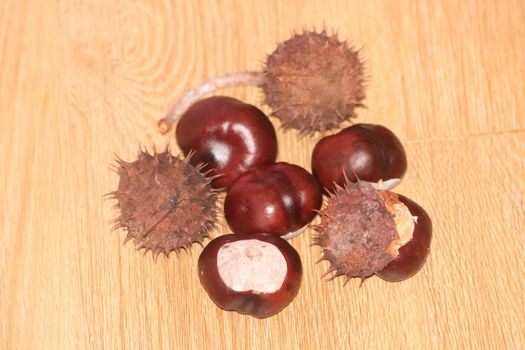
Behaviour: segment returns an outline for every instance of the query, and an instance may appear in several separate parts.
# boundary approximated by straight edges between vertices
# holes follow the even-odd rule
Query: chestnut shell
[[[397,194],[400,201],[407,206],[412,216],[417,217],[412,238],[409,242],[399,248],[399,255],[386,266],[382,271],[376,272],[376,275],[385,280],[394,282],[408,279],[418,272],[423,266],[428,256],[432,237],[432,222],[426,211],[416,203],[410,199],[402,195]]]
[[[312,220],[322,205],[321,189],[311,174],[301,167],[283,162],[279,162],[274,164],[254,169],[240,176],[229,189],[224,204],[225,217],[230,227],[234,233],[245,234],[249,233],[264,232],[279,235],[284,235],[302,228]]]
[[[231,234],[220,236],[212,240],[205,248],[199,257],[198,266],[200,281],[207,293],[217,306],[223,309],[253,316],[257,318],[264,318],[272,316],[286,307],[296,296],[300,288],[302,276],[302,266],[299,254],[286,240],[274,235],[263,233],[254,233],[256,234],[243,235]],[[275,245],[283,255],[287,265],[287,271],[285,279],[281,288],[273,293],[261,293],[257,294],[250,291],[236,291],[230,288],[221,280],[217,265],[218,252],[225,244],[241,240],[248,240],[255,239]]]
[[[188,158],[184,159],[172,155],[168,147],[161,152],[154,151],[152,155],[146,150],[141,149],[136,160],[132,162],[126,162],[117,157],[115,168],[119,175],[118,189],[108,194],[118,201],[115,207],[119,209],[120,214],[115,221],[114,229],[122,227],[127,231],[125,242],[131,239],[136,243],[138,249],[151,250],[154,256],[163,253],[166,257],[173,251],[178,251],[182,249],[189,249],[194,242],[202,243],[216,223],[217,205],[216,207],[217,193],[212,190],[209,179],[201,173],[199,168],[191,165]]]
[[[403,177],[407,168],[406,154],[400,141],[394,133],[381,125],[367,124],[355,124],[333,135],[326,136],[319,141],[314,148],[312,155],[312,171],[314,175],[324,189],[332,192],[335,188],[334,183],[342,187],[346,181],[345,176],[352,182],[356,182],[358,177],[362,181],[375,182]]]
[[[181,117],[177,125],[176,132],[177,143],[185,155],[194,152],[191,158],[191,164],[196,165],[205,163],[204,171],[212,170],[208,176],[219,176],[212,181],[213,188],[228,188],[235,179],[247,170],[274,162],[277,155],[277,142],[275,129],[265,114],[256,107],[233,98],[224,96],[213,96],[199,101],[191,106]]]

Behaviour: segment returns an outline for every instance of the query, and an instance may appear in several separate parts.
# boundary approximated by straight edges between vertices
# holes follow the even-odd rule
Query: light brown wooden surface
[[[55,1],[1,0],[0,13],[0,349],[363,349],[525,349],[525,201],[525,1],[262,1],[258,0],[192,1]],[[131,161],[140,145],[164,145],[167,138],[157,133],[156,122],[184,90],[211,76],[244,69],[259,69],[266,55],[295,29],[324,27],[337,29],[341,37],[362,48],[370,78],[365,109],[359,111],[359,121],[385,124],[396,132],[407,147],[410,167],[404,182],[397,190],[419,202],[432,216],[435,230],[430,258],[422,271],[407,282],[394,284],[370,277],[360,289],[359,282],[320,279],[328,265],[314,263],[320,256],[320,248],[311,246],[311,230],[291,241],[301,254],[305,271],[302,288],[294,303],[272,319],[260,320],[217,309],[197,281],[196,264],[201,248],[157,260],[136,251],[132,242],[122,246],[124,232],[111,233],[109,221],[117,215],[103,195],[117,187],[118,177],[109,167],[115,153]],[[309,168],[309,154],[318,137],[299,139],[296,133],[279,131],[279,158]],[[263,96],[256,88],[238,88],[220,91],[258,105]],[[224,224],[213,235],[228,232]]]

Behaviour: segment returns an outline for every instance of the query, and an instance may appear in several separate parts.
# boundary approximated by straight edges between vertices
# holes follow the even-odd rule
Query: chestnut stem
[[[170,130],[173,123],[193,104],[199,100],[205,95],[222,88],[238,86],[255,86],[262,85],[264,81],[264,73],[260,71],[241,71],[212,78],[195,87],[189,91],[172,106],[164,118],[158,122],[159,133],[166,134]]]

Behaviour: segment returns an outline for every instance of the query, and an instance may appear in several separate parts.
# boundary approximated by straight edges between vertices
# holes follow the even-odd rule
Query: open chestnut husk
[[[396,186],[401,180],[407,170],[407,161],[404,149],[400,141],[394,133],[381,125],[367,124],[354,124],[333,135],[326,136],[319,141],[314,148],[312,155],[312,173],[326,192],[334,191],[336,185],[343,186],[347,180],[356,183],[357,179],[374,183],[381,189],[390,189]]]
[[[220,308],[259,318],[270,317],[285,308],[296,296],[300,287],[302,275],[302,264],[298,253],[286,240],[274,235],[262,233],[244,235],[232,234],[220,236],[212,240],[204,249],[199,258],[198,265],[200,281],[210,297]]]
[[[322,204],[322,198],[321,189],[311,174],[301,167],[283,162],[279,162],[266,166],[257,168],[245,173],[236,180],[229,189],[226,196],[224,205],[225,217],[230,227],[234,233],[242,234],[262,232],[278,235],[288,239],[293,237],[312,221]]]
[[[328,260],[330,264],[329,272],[333,272],[333,277],[346,276],[347,280],[353,277],[364,279],[374,274],[388,281],[400,281],[411,277],[422,268],[428,255],[432,236],[432,222],[425,210],[410,199],[393,192],[375,189],[371,183],[360,181],[356,183],[347,183],[344,188],[339,187],[331,194],[326,207],[320,212],[321,224],[313,226],[317,233],[313,241],[323,248],[323,259]]]

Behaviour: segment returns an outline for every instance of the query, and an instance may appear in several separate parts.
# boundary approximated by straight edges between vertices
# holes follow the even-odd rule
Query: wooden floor
[[[0,349],[525,349],[525,37],[525,2],[521,0],[481,1],[345,1],[175,0],[95,1],[73,0],[52,1],[2,0],[0,4]],[[410,169],[398,191],[417,201],[429,211],[435,226],[430,258],[422,271],[407,282],[391,284],[372,277],[360,288],[358,279],[343,286],[343,280],[321,278],[328,264],[316,264],[321,249],[311,246],[311,230],[291,241],[303,258],[304,271],[303,286],[294,302],[276,317],[260,320],[217,309],[199,283],[195,265],[202,248],[195,245],[190,252],[155,260],[137,251],[132,242],[123,245],[124,232],[110,232],[110,220],[117,215],[103,195],[117,188],[118,176],[109,169],[115,154],[132,161],[140,145],[163,146],[170,138],[157,133],[156,122],[185,90],[208,77],[244,69],[261,69],[266,54],[295,30],[323,27],[338,30],[339,36],[362,48],[369,77],[365,109],[360,109],[358,121],[384,124],[397,133],[407,148]],[[319,136],[299,138],[297,132],[279,131],[279,159],[299,164],[308,169],[311,150]],[[220,92],[268,108],[260,103],[263,94],[255,88],[235,88]],[[223,222],[213,236],[229,231]]]

